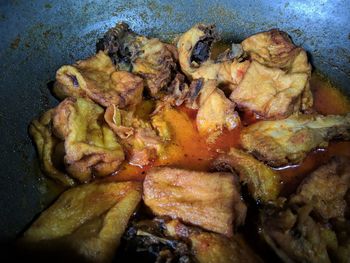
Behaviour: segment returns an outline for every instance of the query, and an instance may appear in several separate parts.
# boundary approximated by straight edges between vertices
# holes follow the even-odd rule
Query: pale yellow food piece
[[[87,97],[99,104],[106,107],[112,104],[116,104],[121,108],[138,104],[142,100],[143,84],[143,80],[139,77],[131,73],[124,71],[117,71],[111,60],[107,55],[101,51],[95,55],[85,60],[79,61],[71,66],[69,65],[63,66],[56,72],[56,81],[54,87],[54,92],[59,98],[74,97]]]
[[[144,203],[157,215],[169,216],[172,218],[177,218],[194,225],[200,226],[206,229],[232,237],[234,223],[240,224],[244,221],[246,208],[241,199],[238,187],[232,175],[227,173],[211,173],[190,171],[165,167],[163,168],[154,168],[147,173],[144,183]]]
[[[233,59],[217,63],[209,59],[199,65],[191,60],[194,49],[197,43],[206,39],[210,42],[215,41],[216,35],[214,26],[201,24],[197,24],[181,35],[177,43],[177,47],[179,55],[179,60],[182,71],[191,79],[198,79],[202,78],[205,80],[216,80],[220,84],[228,84],[233,89],[238,85],[249,65],[249,61],[238,62],[236,59]]]
[[[248,154],[241,150],[235,148],[231,148],[228,154],[223,154],[217,157],[213,165],[219,168],[225,166],[229,166],[233,169],[238,173],[240,177],[240,181],[247,185],[250,192],[255,199],[264,202],[275,201],[279,195],[280,189],[281,180],[279,174],[273,170],[263,163],[257,160],[252,156]]]
[[[201,135],[208,136],[207,142],[211,142],[214,141],[218,135],[222,132],[224,128],[231,130],[239,126],[240,124],[240,119],[238,114],[235,110],[235,105],[231,100],[227,99],[222,91],[216,87],[216,81],[210,80],[205,82],[200,92],[199,99],[199,107],[198,112],[196,118],[196,122],[198,130]]]
[[[269,68],[255,61],[253,61],[247,71],[238,87],[231,93],[230,98],[232,100],[236,103],[238,107],[252,111],[265,118],[269,118],[274,119],[287,117],[293,113],[300,111],[301,107],[301,98],[306,86],[308,82],[308,75],[305,73],[288,73],[276,68]]]
[[[330,115],[326,116],[318,115],[293,115],[288,118],[283,120],[267,121],[261,121],[244,128],[241,133],[241,144],[246,150],[254,155],[259,159],[266,162],[270,165],[275,166],[281,166],[291,163],[295,164],[300,162],[306,157],[307,153],[318,147],[327,147],[328,141],[335,138],[347,140],[350,139],[350,113],[344,116],[338,115]]]
[[[118,167],[124,159],[124,153],[122,148],[118,141],[116,136],[113,132],[103,120],[104,111],[101,107],[89,100],[82,98],[72,99],[74,98],[67,98],[57,106],[53,114],[53,128],[55,133],[60,139],[64,140],[65,152],[64,159],[68,173],[81,182],[89,181],[94,175],[99,176],[106,176],[116,171]]]
[[[52,120],[52,115],[54,110],[50,110],[45,113],[38,119],[33,120],[29,127],[29,132],[31,136],[32,136],[36,146],[38,154],[41,167],[45,174],[53,179],[58,182],[66,186],[73,186],[75,183],[73,179],[68,176],[65,172],[56,167],[53,159],[55,154],[56,147],[59,147],[60,140],[53,135],[51,130]]]
[[[104,183],[95,182],[93,183],[73,188],[63,193],[55,203],[42,213],[39,217],[24,234],[20,241],[20,245],[25,248],[36,253],[43,253],[50,251],[52,257],[64,257],[61,253],[67,253],[67,259],[72,253],[79,261],[94,262],[111,262],[114,253],[119,244],[122,235],[126,228],[129,218],[134,212],[141,199],[141,185],[135,182],[115,183],[116,182]]]

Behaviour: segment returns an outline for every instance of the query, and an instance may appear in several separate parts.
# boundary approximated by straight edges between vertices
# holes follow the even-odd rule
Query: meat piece
[[[305,51],[301,48],[294,45],[288,35],[284,32],[277,29],[271,29],[273,30],[258,33],[247,38],[241,43],[244,51],[254,60],[260,63],[269,67],[279,68],[293,71],[294,72],[311,72],[311,67],[306,58],[306,63],[300,64],[300,57],[298,57],[302,52],[302,56],[306,56]]]
[[[115,106],[111,104],[106,110],[104,117],[106,121],[111,128],[122,140],[121,142],[126,149],[128,154],[128,160],[132,165],[143,166],[148,164],[158,156],[163,155],[165,142],[170,139],[170,133],[166,122],[162,121],[154,115],[153,119],[156,121],[147,121],[140,118],[136,117],[134,113],[120,110]]]
[[[29,127],[29,132],[33,139],[35,143],[39,157],[40,164],[42,169],[45,174],[53,179],[57,182],[65,186],[73,186],[75,183],[73,179],[68,176],[60,166],[61,162],[54,160],[63,160],[63,156],[61,156],[62,141],[57,138],[52,132],[51,125],[52,127],[52,115],[54,110],[50,110],[45,113],[37,120],[33,120]]]
[[[103,120],[104,110],[93,102],[82,98],[67,98],[54,109],[53,118],[53,129],[57,137],[64,141],[64,145],[65,153],[64,160],[67,172],[73,177],[82,182],[87,182],[94,176],[106,176],[116,171],[118,167],[124,159],[124,152],[118,141],[116,136],[113,132]]]
[[[242,224],[245,217],[246,207],[241,199],[237,184],[233,176],[227,173],[211,173],[188,171],[179,169],[165,168],[155,168],[147,173],[144,183],[144,202],[157,215],[169,216],[172,218],[178,218],[184,221],[227,236],[232,236],[233,226],[233,222],[237,225]]]
[[[98,43],[98,49],[103,51],[113,58],[113,61],[117,63],[117,65],[123,68],[127,68],[126,64],[130,64],[131,71],[141,76],[145,79],[149,93],[153,96],[157,96],[158,92],[168,86],[171,82],[175,74],[177,67],[177,63],[178,57],[176,48],[173,45],[164,43],[156,38],[149,38],[138,35],[131,30],[127,24],[123,23],[118,23],[114,28],[110,29]]]
[[[281,182],[279,174],[261,162],[260,162],[250,155],[240,150],[233,148],[231,148],[228,154],[222,154],[217,157],[213,164],[214,167],[219,170],[228,168],[232,169],[238,173],[240,178],[240,181],[247,185],[250,193],[254,198],[255,200],[259,200],[263,202],[275,201],[279,195]]]
[[[177,220],[171,220],[162,225],[165,230],[165,235],[173,238],[190,241],[192,253],[197,261],[201,263],[215,263],[220,262],[224,263],[235,262],[262,262],[260,258],[256,255],[248,245],[240,234],[236,234],[230,238],[214,233],[210,233],[191,227],[185,226]]]
[[[318,223],[310,216],[311,208],[310,206],[305,206],[298,209],[295,212],[289,209],[283,210],[282,211],[276,210],[273,212],[263,213],[262,218],[262,234],[267,242],[275,251],[280,258],[285,262],[306,262],[317,263],[322,262],[327,263],[331,262],[328,250],[336,247],[337,239],[335,233],[325,225]]]
[[[256,156],[257,158],[266,162],[272,166],[281,166],[290,163],[296,164],[302,161],[308,152],[319,147],[327,147],[329,140],[336,139],[342,139],[346,140],[350,139],[350,113],[344,116],[336,115],[330,115],[326,116],[318,115],[303,115],[293,115],[288,118],[283,120],[267,121],[260,121],[243,129],[241,133],[241,144],[246,150]]]
[[[225,59],[221,59],[217,62],[210,60],[210,55],[212,44],[219,38],[214,25],[197,24],[180,36],[177,45],[181,70],[191,79],[217,80],[219,84],[227,84],[233,89],[238,85],[249,66],[249,61],[245,61],[239,62],[237,57],[235,55],[239,56],[241,53],[236,51],[237,47],[233,46],[234,48],[230,55],[225,54]]]
[[[350,186],[350,167],[348,159],[334,159],[329,163],[320,167],[308,176],[301,184],[298,189],[296,194],[291,199],[291,203],[295,203],[300,205],[307,204],[311,205],[314,211],[325,220],[330,220],[328,219],[339,217],[343,218],[345,215],[346,203],[345,196]]]
[[[77,262],[111,262],[116,249],[119,245],[120,239],[126,228],[130,217],[134,212],[141,199],[141,184],[134,182],[129,182],[117,183],[113,182],[107,183],[99,183],[97,182],[70,189],[62,194],[55,203],[42,213],[23,235],[19,241],[21,246],[26,253],[32,253],[32,256],[46,258],[55,262],[63,262],[67,260],[73,260]]]
[[[199,107],[196,118],[196,122],[198,130],[200,134],[208,136],[208,141],[211,142],[215,140],[218,135],[222,132],[224,128],[231,130],[239,126],[240,124],[240,119],[238,114],[235,110],[235,104],[225,97],[225,95],[223,91],[217,88],[216,81],[211,80],[204,82],[204,83],[199,93]]]
[[[190,234],[189,239],[191,240],[193,253],[195,257],[199,263],[231,263],[250,262],[248,263],[257,262],[263,262],[253,251],[246,243],[242,236],[237,234],[230,238],[225,237],[214,233],[201,232],[197,233]]]
[[[298,112],[302,109],[302,99],[305,89],[308,84],[308,75],[305,73],[286,73],[280,69],[267,67],[253,60],[247,71],[237,88],[231,93],[230,98],[232,100],[242,109],[246,109],[254,112],[264,118],[274,119],[285,118],[289,116],[293,113]],[[304,104],[309,103],[305,97],[304,100]]]
[[[99,104],[106,107],[112,104],[116,104],[121,108],[138,104],[142,99],[143,85],[143,81],[140,77],[125,71],[117,71],[110,58],[101,51],[94,56],[87,59],[79,61],[75,64],[71,66],[63,66],[56,72],[56,81],[54,87],[54,92],[59,98],[63,99],[66,97],[87,97]]]

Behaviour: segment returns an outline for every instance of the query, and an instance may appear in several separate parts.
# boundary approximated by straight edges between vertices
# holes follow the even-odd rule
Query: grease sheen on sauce
[[[142,168],[126,164],[116,173],[112,180],[122,181],[129,180],[143,180],[145,175],[146,171],[154,166],[168,166],[203,171],[210,169],[210,165],[213,159],[220,153],[228,151],[230,147],[239,147],[240,127],[230,131],[224,130],[223,132],[213,144],[206,143],[206,138],[201,137],[197,131],[195,121],[196,111],[182,106],[175,109],[167,111],[164,115],[164,119],[170,123],[173,139],[167,149],[167,153],[160,159],[155,160],[152,164]],[[329,143],[329,147],[325,149],[317,149],[308,154],[307,158],[299,165],[282,167],[275,170],[281,175],[283,187],[282,194],[287,195],[293,192],[303,178],[319,166],[327,162],[334,156],[345,156],[350,158],[350,142],[333,141]],[[333,86],[324,78],[318,74],[313,74],[310,82],[312,91],[314,96],[314,108],[317,112],[325,115],[330,114],[344,114],[350,111],[350,101],[340,91]],[[257,121],[256,116],[248,112],[240,114],[243,125]]]

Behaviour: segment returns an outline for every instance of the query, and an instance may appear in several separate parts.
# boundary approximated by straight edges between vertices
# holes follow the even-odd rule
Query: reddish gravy
[[[241,128],[237,128],[231,131],[224,131],[213,144],[207,144],[204,138],[199,135],[195,123],[196,111],[187,108],[182,106],[176,109],[169,109],[162,113],[165,120],[170,123],[173,139],[167,148],[164,156],[154,161],[151,165],[142,168],[126,164],[110,179],[119,181],[134,180],[143,180],[147,170],[154,166],[170,166],[188,169],[199,170],[208,170],[213,159],[220,153],[228,151],[230,147],[239,147],[239,137]],[[283,187],[282,194],[288,194],[294,191],[296,187],[305,176],[322,164],[326,162],[333,156],[346,156],[350,158],[350,142],[330,142],[328,149],[319,149],[309,154],[305,160],[300,165],[283,167],[283,168],[276,169],[281,176]],[[338,89],[334,88],[331,84],[318,74],[313,74],[311,81],[311,86],[314,97],[314,109],[318,112],[324,114],[344,114],[350,111],[350,102]],[[241,114],[243,124],[255,122],[257,117],[249,113]]]

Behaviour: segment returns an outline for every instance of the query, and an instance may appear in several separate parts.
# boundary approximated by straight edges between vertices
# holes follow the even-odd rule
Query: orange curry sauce
[[[166,153],[160,158],[156,160],[150,165],[142,168],[126,164],[110,179],[119,181],[134,180],[142,181],[147,170],[155,166],[168,166],[196,170],[208,170],[214,158],[220,153],[228,151],[230,147],[239,147],[239,138],[241,126],[231,131],[225,130],[213,144],[207,144],[206,139],[200,136],[196,128],[195,117],[196,119],[196,111],[182,106],[175,109],[166,110],[162,113],[163,117],[170,125],[173,137],[166,149]],[[322,164],[326,162],[333,156],[346,156],[350,158],[350,142],[330,142],[329,147],[325,149],[318,149],[309,154],[305,160],[299,165],[283,167],[275,170],[281,175],[283,190],[282,194],[288,194],[294,191],[296,187],[305,176]],[[338,89],[334,88],[331,84],[318,74],[313,74],[311,81],[311,85],[314,97],[314,109],[321,114],[344,114],[350,111],[350,102]],[[243,125],[257,121],[252,114],[245,113],[241,115]]]

